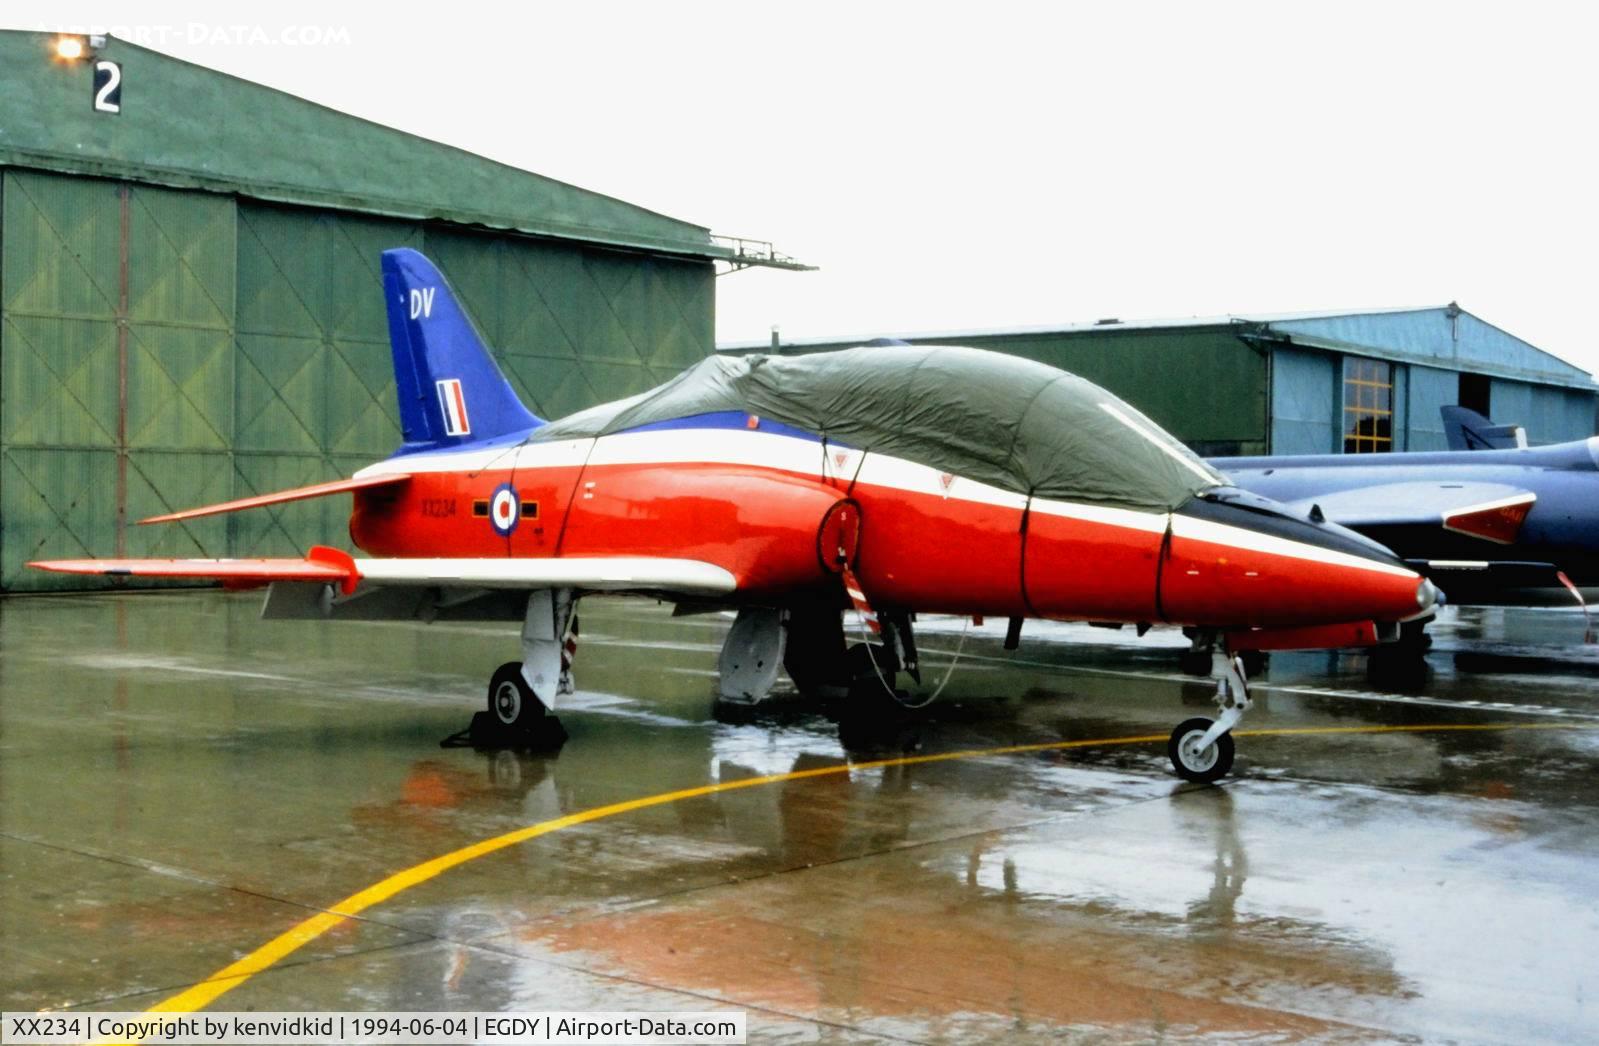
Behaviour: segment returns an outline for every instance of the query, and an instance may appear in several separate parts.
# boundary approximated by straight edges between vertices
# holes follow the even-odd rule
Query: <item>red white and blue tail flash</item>
[[[470,427],[460,380],[456,379],[449,379],[436,382],[446,435],[463,436],[470,435]]]

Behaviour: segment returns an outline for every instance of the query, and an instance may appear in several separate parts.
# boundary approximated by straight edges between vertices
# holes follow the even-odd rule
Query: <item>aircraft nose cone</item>
[[[1169,559],[1162,573],[1162,597],[1168,620],[1180,616],[1254,627],[1291,626],[1361,621],[1393,622],[1425,615],[1439,598],[1435,587],[1385,548],[1341,526],[1313,522],[1265,499],[1235,500],[1219,497],[1194,500],[1173,514]]]

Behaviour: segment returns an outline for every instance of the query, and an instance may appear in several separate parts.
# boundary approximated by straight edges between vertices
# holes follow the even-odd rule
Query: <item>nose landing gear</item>
[[[1218,681],[1216,700],[1220,711],[1215,720],[1198,717],[1186,720],[1176,727],[1168,742],[1168,755],[1178,776],[1197,783],[1211,783],[1226,775],[1233,765],[1235,744],[1230,732],[1239,723],[1251,704],[1242,655],[1229,657],[1218,652],[1214,657],[1223,661],[1223,668]]]

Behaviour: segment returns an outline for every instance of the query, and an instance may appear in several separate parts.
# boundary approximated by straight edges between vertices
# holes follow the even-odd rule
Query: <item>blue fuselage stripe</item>
[[[741,411],[722,411],[664,420],[622,430],[616,434],[653,431],[691,429],[756,431],[820,442],[821,438],[818,434],[779,422],[755,416]],[[750,422],[752,417],[756,422],[753,426]]]

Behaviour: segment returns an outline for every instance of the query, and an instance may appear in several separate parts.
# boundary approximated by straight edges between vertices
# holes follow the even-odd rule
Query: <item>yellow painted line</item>
[[[395,873],[308,918],[200,982],[148,1009],[148,1013],[194,1012],[362,912],[462,864],[554,832],[640,810],[730,791],[858,771],[1081,748],[1138,745],[1168,741],[1167,733],[1114,738],[1048,742],[892,758],[760,776],[678,790],[619,802],[545,821],[475,843]],[[1354,726],[1261,729],[1233,732],[1239,736],[1303,736],[1312,735],[1582,729],[1599,729],[1599,724],[1521,723],[1513,724]]]
[[[1285,728],[1269,728],[1231,731],[1237,737],[1264,736],[1301,736],[1392,733],[1481,732],[1541,730],[1576,730],[1599,729],[1599,723],[1547,722],[1541,723],[1489,724],[1441,724],[1385,725]]]

